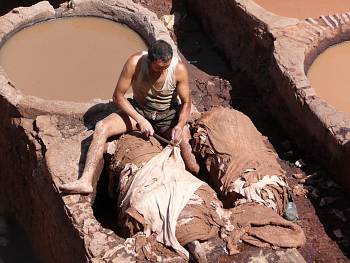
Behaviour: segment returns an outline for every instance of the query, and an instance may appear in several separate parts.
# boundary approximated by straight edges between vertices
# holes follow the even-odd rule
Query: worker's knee
[[[189,129],[187,125],[185,125],[182,132],[182,140],[185,142],[189,142],[191,138],[191,134]]]
[[[196,175],[199,173],[200,167],[193,153],[192,152],[192,148],[188,141],[182,141],[180,145],[181,150],[181,154],[183,159],[185,163],[186,169],[193,174]]]
[[[103,121],[105,120],[102,120],[96,123],[94,136],[105,136],[103,137],[107,136],[108,129],[108,125]]]

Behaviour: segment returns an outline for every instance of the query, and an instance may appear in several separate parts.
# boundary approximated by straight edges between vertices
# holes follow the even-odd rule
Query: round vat
[[[122,67],[127,57],[138,51],[146,49],[146,45],[157,39],[162,39],[171,44],[177,57],[177,49],[164,25],[155,14],[131,1],[106,1],[86,0],[74,2],[74,8],[70,8],[66,3],[55,9],[45,0],[30,7],[18,7],[0,18],[0,45],[2,49],[0,71],[0,97],[13,106],[12,110],[13,114],[29,118],[34,118],[39,115],[50,114],[84,116],[86,112],[93,113],[114,109],[110,100]],[[7,49],[12,49],[13,58],[6,58]],[[25,41],[25,35],[29,35],[32,41]],[[34,56],[35,48],[39,55]],[[17,77],[26,78],[22,81]],[[33,44],[37,45],[34,47],[28,47]],[[21,38],[23,42],[20,46]]]
[[[320,15],[324,15],[340,13],[349,12],[350,10],[350,1],[338,0],[331,1],[327,0],[287,0],[283,1],[269,0],[254,0],[257,4],[266,9],[274,13],[282,16],[299,18],[300,19],[304,19],[310,17],[319,17]]]
[[[93,17],[70,17],[39,23],[18,32],[7,41],[0,50],[0,64],[14,83],[24,94],[37,96],[45,99],[84,102],[95,98],[110,99],[121,71],[125,62],[130,55],[143,50],[147,50],[147,46],[139,35],[128,27],[110,20]]]
[[[307,76],[312,86],[318,95],[338,110],[341,111],[350,113],[350,90],[349,86],[350,80],[349,68],[350,64],[350,41],[347,41],[329,48],[320,55],[318,56],[309,69]]]

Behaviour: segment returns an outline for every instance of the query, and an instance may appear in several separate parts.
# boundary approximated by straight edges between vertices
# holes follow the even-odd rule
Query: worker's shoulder
[[[175,72],[176,77],[182,78],[184,76],[188,75],[188,70],[186,66],[183,62],[179,60],[177,63],[176,67]]]
[[[136,53],[130,56],[127,61],[126,63],[129,67],[130,66],[136,67],[140,59],[144,54],[144,52],[142,51],[137,53]]]

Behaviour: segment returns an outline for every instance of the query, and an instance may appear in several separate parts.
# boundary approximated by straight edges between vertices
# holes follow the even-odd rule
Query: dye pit
[[[350,42],[348,41],[329,48],[317,57],[311,66],[308,71],[308,79],[318,95],[334,107],[340,111],[346,112],[350,113],[350,90],[348,84],[350,80],[349,68],[350,54]]]
[[[64,18],[37,24],[22,30],[12,36],[0,50],[0,64],[15,84],[24,94],[37,96],[46,99],[84,102],[94,99],[111,99],[117,81],[126,60],[130,55],[147,49],[146,45],[138,34],[126,26],[106,19],[91,17],[76,17],[74,18]]]
[[[348,12],[350,11],[350,1],[336,0],[332,1],[326,0],[306,0],[308,1],[300,0],[289,0],[285,1],[265,0],[254,0],[257,4],[269,11],[282,16],[291,17],[300,19],[304,19],[309,17],[313,18],[318,17],[321,15],[325,15],[332,14]]]

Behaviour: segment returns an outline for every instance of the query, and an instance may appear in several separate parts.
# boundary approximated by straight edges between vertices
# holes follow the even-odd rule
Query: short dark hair
[[[167,61],[171,59],[173,55],[173,51],[171,45],[165,41],[163,40],[157,40],[151,44],[148,50],[148,57],[151,62],[153,62],[157,60]]]

